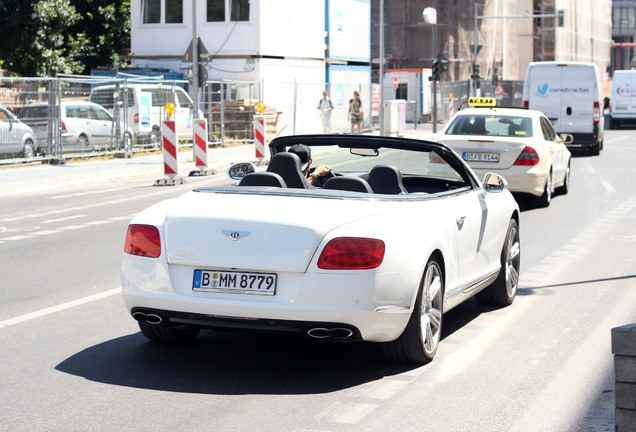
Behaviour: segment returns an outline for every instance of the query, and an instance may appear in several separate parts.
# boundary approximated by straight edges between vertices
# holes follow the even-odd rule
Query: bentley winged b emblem
[[[251,231],[244,231],[226,230],[222,230],[223,234],[224,234],[234,241],[236,241],[247,236],[251,234]]]

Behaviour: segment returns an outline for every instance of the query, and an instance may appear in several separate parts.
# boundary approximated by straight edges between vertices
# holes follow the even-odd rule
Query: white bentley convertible
[[[138,214],[129,225],[123,254],[122,283],[126,306],[146,337],[154,341],[181,342],[194,338],[201,329],[230,328],[291,331],[326,340],[379,342],[387,360],[423,363],[432,361],[440,341],[444,313],[475,295],[480,303],[508,306],[515,299],[520,263],[519,210],[502,177],[489,173],[481,183],[465,162],[451,148],[435,142],[375,136],[310,135],[277,138],[270,143],[272,157],[265,172],[248,163],[233,164],[228,173],[238,182],[224,187],[202,188],[156,204]],[[312,186],[301,170],[300,156],[286,150],[301,142],[311,150],[310,166],[327,165],[332,172],[316,178]]]

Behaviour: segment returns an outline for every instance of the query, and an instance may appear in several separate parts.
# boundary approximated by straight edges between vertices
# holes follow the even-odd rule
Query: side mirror
[[[244,178],[248,174],[256,172],[256,167],[253,163],[249,162],[238,163],[234,164],[229,167],[227,172],[228,176],[234,180],[240,180]]]
[[[482,187],[486,192],[493,193],[500,193],[506,190],[508,186],[507,182],[504,178],[497,174],[493,173],[487,173],[484,178],[482,185]]]
[[[563,133],[559,135],[564,144],[570,144],[572,143],[574,139],[573,135],[565,133]]]

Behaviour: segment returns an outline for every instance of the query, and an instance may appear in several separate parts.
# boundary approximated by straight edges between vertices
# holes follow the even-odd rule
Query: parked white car
[[[60,106],[60,125],[63,149],[64,152],[115,149],[117,143],[116,136],[117,128],[112,116],[100,105],[87,101],[63,100]],[[25,106],[20,113],[24,122],[32,126],[40,140],[48,138],[51,125],[51,115],[48,111],[56,107],[50,107],[48,103],[36,103]],[[123,149],[132,149],[132,131],[124,129],[124,125],[120,123],[119,132]]]
[[[36,139],[32,128],[20,121],[13,113],[3,106],[0,106],[0,154],[10,156],[30,158],[35,155],[38,149]]]

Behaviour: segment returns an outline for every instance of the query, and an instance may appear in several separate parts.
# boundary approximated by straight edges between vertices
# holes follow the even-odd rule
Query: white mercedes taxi
[[[566,194],[569,188],[571,155],[565,144],[572,142],[572,135],[566,134],[558,135],[547,117],[539,111],[520,108],[496,107],[496,100],[492,98],[469,98],[469,108],[460,110],[451,118],[436,140],[454,149],[481,179],[487,172],[495,172],[506,178],[510,192],[533,194],[538,206],[548,207],[554,193]]]

